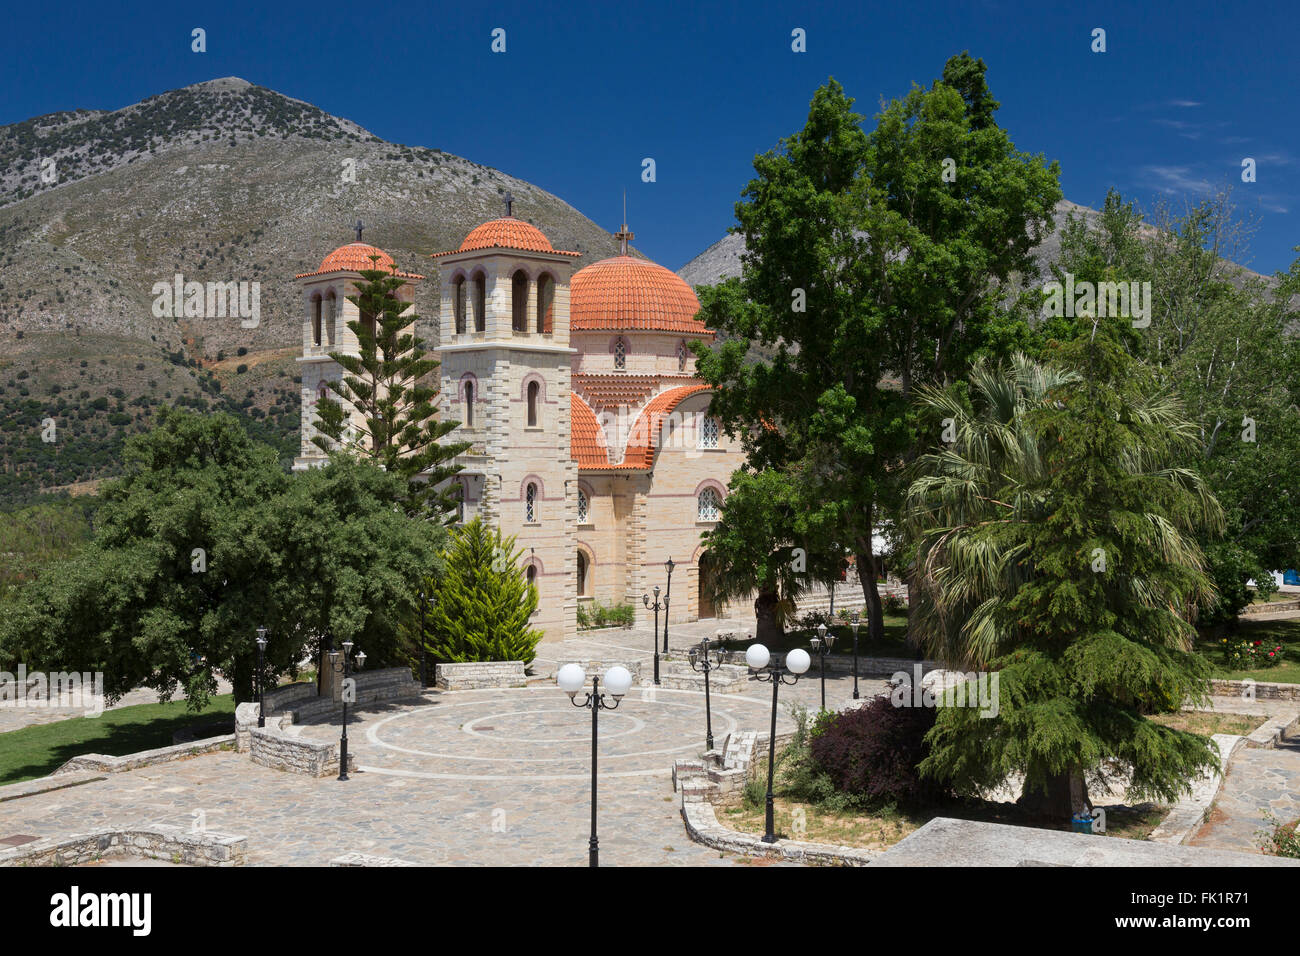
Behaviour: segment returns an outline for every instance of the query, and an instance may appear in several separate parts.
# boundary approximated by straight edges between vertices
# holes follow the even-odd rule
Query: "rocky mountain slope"
[[[390,252],[404,270],[435,275],[427,254],[454,247],[476,224],[503,213],[502,195],[513,193],[515,214],[543,228],[557,247],[587,252],[581,263],[614,254],[618,245],[605,230],[553,195],[497,170],[440,151],[388,143],[349,121],[238,78],[225,78],[171,91],[114,112],[82,110],[53,114],[0,128],[0,504],[36,490],[112,474],[123,437],[145,426],[162,403],[237,410],[291,456],[296,446],[299,400],[293,356],[301,338],[301,307],[293,275],[314,269],[329,251],[353,239],[352,222],[365,222],[364,238]],[[179,274],[187,281],[260,282],[260,318],[257,328],[244,328],[239,318],[155,318],[153,285]],[[429,319],[438,311],[435,281],[417,287],[416,312]],[[56,441],[41,441],[41,422],[56,420]],[[419,328],[431,340],[436,334],[432,320]]]

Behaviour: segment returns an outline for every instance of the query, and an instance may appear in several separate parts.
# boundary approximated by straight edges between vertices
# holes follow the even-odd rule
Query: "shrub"
[[[884,695],[857,709],[834,715],[820,733],[810,739],[810,751],[816,766],[828,776],[837,791],[859,797],[872,804],[905,803],[934,799],[944,795],[944,788],[920,777],[916,767],[929,754],[923,738],[935,723],[935,709],[927,707],[897,707]]]
[[[1283,659],[1283,647],[1276,643],[1271,649],[1260,640],[1225,639],[1220,641],[1224,665],[1237,670],[1249,670],[1272,667],[1281,663]]]
[[[908,606],[905,600],[895,592],[890,592],[885,594],[882,600],[883,610],[887,613],[895,615],[903,614],[907,609]]]
[[[635,610],[632,604],[626,604],[605,606],[596,601],[592,601],[589,608],[583,604],[579,604],[577,614],[577,623],[580,630],[613,626],[632,627],[635,619]]]
[[[1270,828],[1260,832],[1263,837],[1260,847],[1264,854],[1300,860],[1300,819],[1286,824],[1280,823],[1271,811],[1265,815]]]

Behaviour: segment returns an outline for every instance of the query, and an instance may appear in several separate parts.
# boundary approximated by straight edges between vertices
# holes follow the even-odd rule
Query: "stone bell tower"
[[[570,392],[573,349],[569,345],[569,281],[578,253],[554,249],[541,230],[513,216],[513,196],[505,194],[506,216],[485,223],[472,230],[457,250],[436,254],[440,285],[441,381],[445,416],[462,424],[449,436],[472,446],[457,462],[465,468],[453,481],[460,483],[466,522],[479,515],[507,536],[514,535],[527,576],[539,587],[539,608],[533,622],[553,641],[576,629],[576,541],[572,511],[576,516],[577,474],[570,447]]]

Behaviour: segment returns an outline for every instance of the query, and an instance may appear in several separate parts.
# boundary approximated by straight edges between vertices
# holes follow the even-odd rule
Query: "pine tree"
[[[428,652],[437,662],[532,661],[543,632],[529,627],[529,620],[538,605],[538,590],[526,580],[518,562],[523,550],[515,551],[515,537],[503,539],[499,531],[488,527],[478,517],[456,531],[441,581],[427,581],[428,593],[436,593],[434,604],[426,619],[424,639]]]
[[[365,422],[359,431],[351,426],[341,401],[325,398],[319,401],[316,445],[326,452],[342,449],[375,460],[389,472],[403,475],[408,481],[407,513],[444,517],[455,511],[457,503],[450,490],[434,490],[461,469],[450,462],[469,447],[469,442],[439,442],[460,423],[437,418],[438,387],[428,384],[440,363],[428,357],[427,344],[413,333],[418,316],[406,313],[412,304],[400,300],[395,293],[405,281],[394,273],[378,269],[363,270],[356,294],[346,298],[357,307],[362,319],[347,322],[359,342],[359,355],[331,352],[330,356],[346,372],[340,381],[327,381],[329,389],[360,412]]]
[[[920,460],[927,473],[912,485],[908,520],[928,579],[927,596],[941,613],[920,615],[933,624],[932,647],[945,647],[962,662],[999,673],[999,713],[991,718],[974,708],[942,707],[921,772],[953,782],[960,792],[981,793],[1020,773],[1025,778],[1024,804],[1057,819],[1089,808],[1088,787],[1127,773],[1129,797],[1174,801],[1200,774],[1218,767],[1210,739],[1153,723],[1146,716],[1206,700],[1209,664],[1194,651],[1191,612],[1196,604],[1214,596],[1197,536],[1222,530],[1222,511],[1192,467],[1199,443],[1197,428],[1121,345],[1124,320],[1107,320],[1049,352],[1054,366],[1068,374],[1022,395],[1013,427],[978,427],[963,421],[953,447]]]

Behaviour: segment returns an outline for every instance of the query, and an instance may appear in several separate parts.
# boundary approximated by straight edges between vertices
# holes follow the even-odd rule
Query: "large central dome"
[[[629,256],[617,256],[593,263],[573,274],[570,285],[570,314],[572,330],[643,330],[685,333],[701,337],[713,335],[697,317],[700,306],[693,289],[673,272],[655,263]]]

